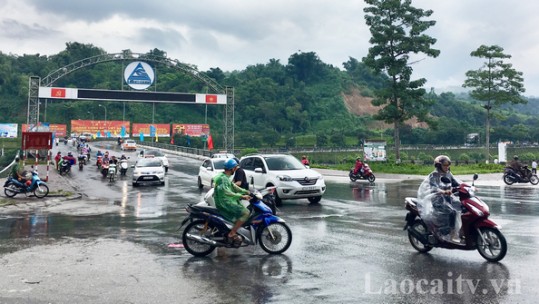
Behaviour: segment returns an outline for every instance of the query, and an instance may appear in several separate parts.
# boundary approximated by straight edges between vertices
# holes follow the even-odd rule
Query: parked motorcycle
[[[210,254],[216,247],[235,248],[259,244],[262,249],[268,253],[273,254],[279,254],[285,252],[289,247],[292,241],[292,234],[290,229],[282,219],[277,216],[273,215],[271,209],[262,202],[262,196],[258,191],[251,195],[248,208],[250,212],[249,218],[238,231],[239,240],[235,240],[227,237],[234,224],[221,216],[217,208],[209,206],[208,207],[204,201],[196,205],[189,204],[186,209],[189,214],[182,222],[180,228],[187,224],[182,235],[182,240],[184,248],[193,255],[201,257]]]
[[[515,171],[512,167],[505,167],[503,177],[504,182],[508,185],[512,185],[514,183],[528,183],[528,182],[534,185],[536,185],[539,183],[539,179],[536,174],[532,174],[532,171],[527,167],[529,166],[523,166],[525,173],[526,171],[526,176],[523,177],[520,173],[516,172]]]
[[[360,169],[357,174],[354,174],[354,168],[351,168],[349,175],[351,181],[354,182],[359,179],[363,179],[367,180],[372,183],[375,181],[375,176],[372,171],[369,165],[365,163],[364,163],[361,171]]]
[[[108,172],[108,177],[111,183],[112,182],[115,180],[116,174],[116,166],[118,166],[114,163],[110,163],[109,165]]]
[[[432,232],[432,227],[428,227],[419,214],[418,209],[418,199],[409,197],[405,198],[405,208],[409,211],[405,218],[406,222],[404,228],[408,233],[408,237],[411,244],[416,250],[422,253],[428,252],[435,247],[450,249],[469,250],[478,250],[481,256],[490,262],[496,262],[502,260],[506,254],[507,250],[507,244],[504,236],[499,229],[502,229],[499,225],[488,219],[490,214],[488,205],[475,195],[475,189],[473,181],[471,187],[467,184],[463,183],[452,189],[453,193],[458,193],[462,208],[462,212],[461,216],[462,224],[461,230],[463,239],[460,244],[438,238],[436,234]],[[442,177],[442,182],[450,185],[451,183],[447,177]],[[473,180],[474,182],[479,176],[474,173]]]
[[[128,169],[128,164],[127,159],[122,159],[119,161],[120,167],[120,174],[121,176],[125,176]]]
[[[47,196],[49,192],[49,189],[46,183],[40,180],[37,170],[33,170],[30,172],[26,172],[26,174],[23,171],[23,175],[26,175],[25,178],[27,179],[25,183],[19,181],[11,176],[8,177],[4,185],[4,192],[7,197],[14,197],[15,195],[24,193],[25,194],[32,193],[38,198],[42,198]]]
[[[262,202],[268,206],[271,210],[273,215],[277,215],[277,211],[275,199],[275,192],[276,186],[271,186],[273,187],[268,187],[257,191],[262,197]],[[212,188],[204,195],[204,201],[210,206],[215,207],[215,204],[213,196],[214,192],[214,188]],[[249,202],[244,200],[239,201],[248,209]]]

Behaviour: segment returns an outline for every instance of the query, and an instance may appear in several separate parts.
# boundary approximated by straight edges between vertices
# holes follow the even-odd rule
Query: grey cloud
[[[30,39],[42,36],[47,36],[56,34],[58,31],[47,28],[35,23],[30,25],[25,24],[13,19],[5,19],[0,22],[0,35],[8,38],[20,40],[21,39]]]

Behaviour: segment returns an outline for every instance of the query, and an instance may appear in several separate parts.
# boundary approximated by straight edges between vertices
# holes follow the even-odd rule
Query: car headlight
[[[281,175],[277,177],[280,181],[291,181],[293,180],[290,176],[286,175]]]

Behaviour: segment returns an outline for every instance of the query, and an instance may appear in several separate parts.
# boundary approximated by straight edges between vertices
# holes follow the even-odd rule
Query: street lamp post
[[[104,132],[108,131],[107,130],[107,110],[106,106],[104,106],[100,104],[97,106],[102,107],[105,109],[105,128]]]

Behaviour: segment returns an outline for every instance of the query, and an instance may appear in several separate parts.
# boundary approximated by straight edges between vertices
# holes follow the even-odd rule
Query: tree
[[[486,158],[490,159],[489,147],[490,143],[490,118],[492,106],[499,106],[506,103],[516,104],[528,102],[520,94],[524,92],[522,72],[519,72],[512,68],[512,65],[503,61],[503,59],[508,59],[512,56],[503,53],[504,49],[496,45],[488,46],[482,45],[476,50],[469,54],[474,57],[483,58],[487,60],[479,70],[470,70],[465,74],[467,77],[462,87],[469,87],[474,89],[470,92],[470,96],[480,101],[486,102],[483,106],[487,110],[486,121],[486,130],[485,134],[486,140]]]
[[[372,37],[369,41],[372,46],[369,50],[368,55],[362,59],[364,63],[378,73],[385,73],[390,78],[385,82],[383,87],[374,91],[375,97],[371,103],[376,106],[384,106],[373,118],[394,124],[394,136],[396,161],[400,162],[400,137],[399,132],[404,122],[409,119],[415,117],[420,121],[431,122],[427,114],[432,101],[423,97],[426,91],[421,87],[426,83],[426,79],[422,78],[415,80],[410,80],[413,69],[409,61],[411,53],[416,54],[422,53],[431,57],[437,57],[441,51],[430,48],[437,40],[423,33],[436,23],[433,21],[421,21],[425,17],[429,17],[434,11],[418,9],[411,6],[411,0],[364,0],[369,6],[364,8],[366,24],[370,27]]]

